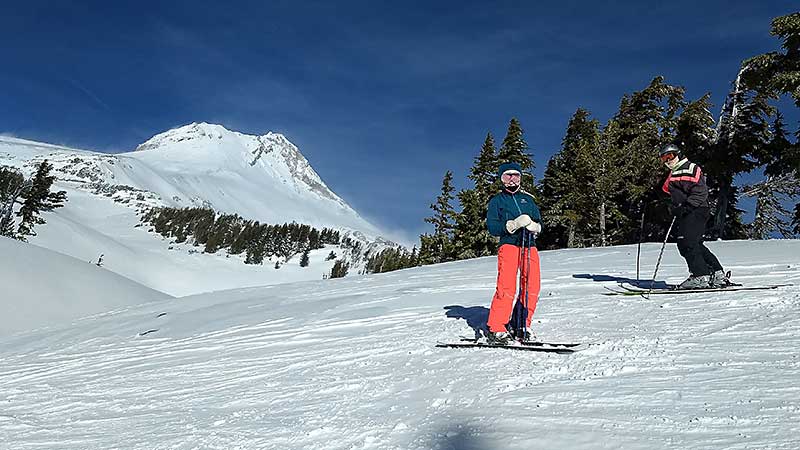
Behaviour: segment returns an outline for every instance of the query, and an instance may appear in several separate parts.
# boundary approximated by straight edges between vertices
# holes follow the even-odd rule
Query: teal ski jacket
[[[522,246],[522,228],[512,234],[507,232],[506,225],[506,221],[514,219],[522,214],[527,214],[533,221],[541,223],[541,214],[532,196],[528,193],[520,190],[513,194],[504,190],[491,198],[488,205],[487,218],[487,224],[490,235],[500,237],[500,245],[507,244],[511,244],[520,247]],[[527,247],[535,247],[535,241],[533,234],[529,234],[530,240]]]

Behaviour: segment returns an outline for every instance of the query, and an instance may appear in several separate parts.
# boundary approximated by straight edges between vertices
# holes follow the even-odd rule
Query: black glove
[[[686,213],[686,209],[684,205],[682,204],[671,204],[670,207],[670,211],[673,217],[679,218],[683,217]]]

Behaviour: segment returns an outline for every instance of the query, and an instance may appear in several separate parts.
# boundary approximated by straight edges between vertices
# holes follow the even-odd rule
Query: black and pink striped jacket
[[[675,169],[671,171],[663,186],[663,191],[671,196],[672,204],[677,207],[688,205],[695,208],[700,207],[709,207],[708,198],[708,189],[705,176],[699,166],[691,162],[687,159],[683,158]]]

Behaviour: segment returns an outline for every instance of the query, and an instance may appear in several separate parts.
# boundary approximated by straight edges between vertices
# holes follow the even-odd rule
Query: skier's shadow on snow
[[[444,450],[485,450],[489,448],[485,439],[480,436],[486,431],[464,423],[454,423],[436,430],[434,434],[436,440],[432,444],[432,448]]]
[[[466,307],[458,305],[452,305],[443,307],[447,311],[446,316],[450,318],[460,319],[464,319],[469,327],[473,329],[476,339],[483,335],[488,331],[487,324],[489,313],[489,309],[482,306]]]
[[[625,277],[621,277],[599,274],[572,274],[573,278],[584,279],[591,279],[597,282],[614,282],[622,284],[627,284],[641,288],[645,288],[649,289],[651,286],[651,280],[639,280]],[[667,289],[671,286],[664,281],[655,281],[652,285],[652,289]]]

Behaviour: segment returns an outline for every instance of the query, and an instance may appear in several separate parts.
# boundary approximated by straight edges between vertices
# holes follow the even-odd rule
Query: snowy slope
[[[635,246],[542,252],[543,288],[535,324],[540,339],[585,342],[590,347],[573,355],[434,348],[434,342],[470,334],[484,323],[495,280],[495,259],[485,258],[383,274],[213,293],[148,305],[84,321],[76,326],[0,339],[0,448],[19,449],[190,449],[592,449],[800,449],[800,357],[800,270],[798,241],[742,242],[711,243],[736,280],[747,284],[795,283],[780,290],[665,296],[650,299],[603,296],[603,286],[635,276]],[[673,244],[667,249],[659,280],[680,281],[686,269]],[[643,247],[643,269],[652,270],[660,245],[648,244]]]
[[[100,267],[34,245],[0,237],[0,285],[2,289],[0,296],[0,335],[41,327],[62,325],[80,317],[126,308],[141,303],[169,298],[166,294],[148,288]]]
[[[377,229],[363,219],[324,184],[296,147],[280,134],[270,133],[263,136],[251,136],[230,131],[220,126],[202,123],[188,125],[155,136],[133,152],[111,155],[84,151],[7,137],[0,137],[0,164],[17,167],[30,174],[43,159],[51,161],[58,179],[53,188],[67,191],[68,199],[66,206],[45,215],[48,224],[36,228],[38,235],[31,239],[32,243],[87,261],[104,254],[108,269],[158,290],[179,296],[215,290],[322,278],[332,267],[334,261],[324,261],[332,247],[312,252],[310,268],[299,268],[299,255],[279,270],[274,269],[275,261],[265,261],[264,266],[244,266],[240,257],[228,258],[223,251],[215,255],[198,254],[192,246],[174,245],[143,228],[136,228],[141,213],[154,206],[205,206],[265,223],[300,222],[319,228],[330,227],[344,230],[343,234],[379,247],[385,244]]]

